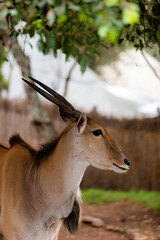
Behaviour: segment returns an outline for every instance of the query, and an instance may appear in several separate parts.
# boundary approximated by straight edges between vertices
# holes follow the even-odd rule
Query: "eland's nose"
[[[130,166],[130,162],[126,157],[124,160],[124,163],[128,166]]]

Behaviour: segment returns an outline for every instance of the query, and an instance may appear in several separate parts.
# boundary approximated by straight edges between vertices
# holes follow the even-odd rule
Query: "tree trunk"
[[[34,123],[39,125],[44,124],[46,128],[48,136],[50,139],[52,137],[57,133],[53,127],[53,125],[50,119],[46,113],[43,110],[40,105],[39,99],[37,94],[35,90],[34,90],[26,84],[24,84],[25,89],[27,97],[27,98],[29,101],[29,113],[31,121]],[[20,67],[22,74],[22,76],[26,77],[28,76],[32,76],[31,71],[30,64],[30,60],[28,56],[24,55],[24,54],[21,48],[18,43],[17,38],[14,36],[11,37],[11,36],[2,30],[0,30],[0,32],[1,40],[8,46],[17,62]]]

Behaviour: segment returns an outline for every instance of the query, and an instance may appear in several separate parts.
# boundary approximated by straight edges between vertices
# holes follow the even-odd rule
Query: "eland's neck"
[[[56,209],[60,208],[64,205],[66,205],[68,209],[67,212],[71,208],[77,194],[78,189],[83,176],[85,171],[88,166],[88,163],[84,161],[83,149],[79,149],[75,148],[76,145],[77,144],[71,141],[71,137],[69,133],[62,136],[57,145],[55,149],[48,159],[48,160],[44,162],[40,168],[40,184],[43,192],[46,197],[47,205],[53,205],[49,207]],[[68,213],[63,213],[63,215],[67,215]]]

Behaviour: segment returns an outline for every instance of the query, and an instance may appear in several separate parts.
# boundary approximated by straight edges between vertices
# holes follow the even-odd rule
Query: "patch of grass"
[[[82,198],[84,202],[91,204],[99,204],[117,201],[120,200],[129,199],[133,202],[137,202],[141,204],[143,206],[147,206],[155,210],[160,211],[160,192],[155,192],[142,190],[138,191],[130,191],[126,192],[122,191],[107,191],[99,189],[90,189],[82,191]]]

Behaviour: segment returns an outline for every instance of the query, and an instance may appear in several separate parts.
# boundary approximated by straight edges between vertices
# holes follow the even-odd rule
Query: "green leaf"
[[[46,41],[48,48],[50,48],[54,50],[56,49],[56,41],[53,34],[49,34],[47,35],[46,36]]]
[[[106,0],[105,3],[107,7],[118,6],[120,6],[121,2],[121,0]]]
[[[37,43],[38,49],[41,51],[43,51],[44,47],[44,43],[42,38],[40,38]]]
[[[105,38],[107,34],[109,29],[108,25],[103,25],[99,27],[98,30],[98,34],[101,38]]]
[[[64,14],[58,16],[58,20],[57,20],[59,24],[63,23],[64,22],[67,20],[67,16]]]
[[[31,25],[27,33],[29,33],[30,37],[33,37],[35,33],[35,26],[33,25]]]
[[[4,61],[8,62],[10,61],[6,58],[3,58]]]
[[[124,8],[122,15],[122,20],[124,24],[132,24],[130,25],[137,23],[139,23],[140,18],[139,13],[139,8],[137,4],[133,3],[129,3],[127,8]]]
[[[88,61],[88,59],[86,55],[79,55],[78,58],[78,62],[80,65],[80,66],[82,73],[84,73],[86,69]]]
[[[115,26],[114,28],[109,22],[109,24],[103,25],[99,27],[98,32],[99,36],[102,38],[104,38],[111,43],[117,42],[116,41],[118,37],[119,27],[118,30]]]
[[[86,13],[82,11],[78,13],[79,20],[83,22],[87,22],[88,18],[86,14],[84,14]]]
[[[43,28],[42,23],[43,22],[42,19],[37,19],[33,21],[32,24],[35,25],[36,28]]]
[[[65,61],[67,62],[70,56],[71,55],[65,55]]]
[[[116,29],[114,28],[110,28],[107,34],[106,39],[111,43],[117,42],[116,41],[118,37],[118,33]]]

